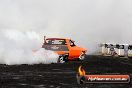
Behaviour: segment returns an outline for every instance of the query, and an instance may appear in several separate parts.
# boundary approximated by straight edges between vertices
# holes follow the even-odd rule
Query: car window
[[[71,40],[69,42],[71,47],[75,46],[74,42]]]
[[[54,40],[46,40],[46,44],[53,45],[66,45],[66,41],[63,39],[56,39]]]

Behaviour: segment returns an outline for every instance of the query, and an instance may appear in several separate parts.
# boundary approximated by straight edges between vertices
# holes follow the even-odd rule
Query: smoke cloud
[[[52,51],[48,51],[40,47],[42,46],[41,44],[39,35],[35,32],[33,31],[29,31],[23,32],[16,30],[3,30],[5,31],[0,31],[0,63],[3,64],[13,65],[16,64],[34,64],[45,63],[43,64],[57,63],[57,61],[58,55],[56,54]]]
[[[131,0],[0,0],[0,30],[9,29],[7,30],[16,29],[20,31],[34,31],[38,33],[40,37],[41,36],[45,35],[49,37],[66,37],[71,38],[76,41],[77,45],[88,48],[88,54],[91,54],[98,50],[98,44],[101,43],[125,43],[132,44],[131,38],[132,12]]]

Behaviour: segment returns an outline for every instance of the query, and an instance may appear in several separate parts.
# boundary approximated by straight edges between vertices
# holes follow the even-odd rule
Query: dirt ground
[[[80,65],[82,65],[86,71],[87,74],[127,74],[131,76],[132,78],[132,58],[115,58],[111,57],[93,56],[87,56],[85,61],[80,62],[82,61],[74,61],[62,64],[44,64],[26,65],[27,64],[19,65],[7,65],[1,64],[0,67],[0,87],[3,88],[132,88],[132,82],[125,84],[89,84],[81,85],[77,84],[76,77],[77,70]]]

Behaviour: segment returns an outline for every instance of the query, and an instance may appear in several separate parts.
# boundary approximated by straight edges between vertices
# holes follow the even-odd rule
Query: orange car
[[[70,60],[75,60],[76,59],[80,60],[84,60],[86,55],[86,52],[87,50],[83,48],[79,47],[75,45],[73,40],[66,38],[47,38],[47,40],[44,36],[44,42],[42,46],[42,48],[45,48],[47,50],[51,50],[58,54],[59,54],[59,58],[58,61],[59,63],[63,63]]]

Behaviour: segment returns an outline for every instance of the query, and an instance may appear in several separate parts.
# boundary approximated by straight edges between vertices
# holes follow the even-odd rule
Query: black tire
[[[81,61],[85,59],[86,58],[86,54],[82,52],[79,57],[78,60]]]
[[[59,55],[58,62],[59,63],[64,63],[68,61],[68,56],[64,55],[60,56]]]

